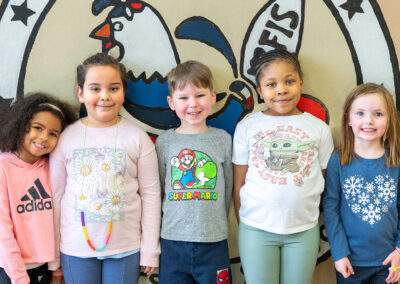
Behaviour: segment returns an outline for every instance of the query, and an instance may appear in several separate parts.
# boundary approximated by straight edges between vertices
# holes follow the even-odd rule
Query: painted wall
[[[167,109],[165,75],[177,63],[192,59],[199,60],[210,66],[215,78],[215,85],[219,100],[208,123],[224,128],[232,134],[236,122],[249,113],[263,109],[254,88],[253,77],[248,71],[250,61],[255,52],[283,46],[289,50],[298,52],[305,76],[301,108],[311,112],[330,124],[337,146],[341,107],[348,92],[358,83],[371,81],[384,84],[397,99],[397,107],[400,102],[399,68],[396,54],[400,48],[400,20],[396,13],[400,7],[400,2],[387,0],[325,0],[321,1],[301,0],[252,0],[251,4],[236,0],[205,0],[201,1],[179,0],[141,2],[132,0],[59,1],[51,0],[0,0],[0,106],[5,105],[24,93],[41,90],[78,105],[74,84],[75,68],[85,58],[93,53],[103,51],[120,58],[129,70],[130,90],[127,94],[124,115],[155,136],[165,129],[179,123]],[[314,283],[334,283],[333,261],[329,257],[329,249],[322,231],[320,259],[315,275]],[[230,252],[235,283],[243,283],[237,249],[236,225],[233,210],[230,215]],[[148,280],[142,279],[143,283],[157,283],[157,275]]]

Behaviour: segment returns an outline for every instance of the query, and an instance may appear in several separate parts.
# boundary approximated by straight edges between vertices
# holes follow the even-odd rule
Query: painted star
[[[364,13],[363,9],[361,7],[363,0],[347,0],[347,2],[340,5],[341,8],[348,11],[348,16],[350,20],[351,20],[353,16],[357,13]]]
[[[36,13],[27,7],[27,0],[26,0],[19,6],[15,5],[11,5],[12,10],[13,8],[14,14],[14,15],[11,21],[21,21],[27,27],[28,17]]]

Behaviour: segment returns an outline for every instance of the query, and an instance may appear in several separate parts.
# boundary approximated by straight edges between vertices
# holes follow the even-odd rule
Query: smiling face
[[[59,136],[61,132],[62,128],[61,122],[59,118],[50,112],[46,111],[42,111],[35,114],[31,120],[30,123],[28,132],[25,134],[23,143],[21,147],[16,154],[24,161],[31,164],[35,163],[42,156],[51,152],[55,147],[58,141]]]
[[[113,67],[108,65],[102,66],[104,65],[96,66],[96,65],[89,68],[86,73],[83,89],[78,86],[77,92],[80,103],[84,103],[88,114],[87,121],[88,125],[94,127],[107,127],[115,124],[118,120],[118,114],[124,101],[124,89],[119,71]]]
[[[263,112],[268,115],[277,116],[284,116],[300,114],[301,112],[295,107],[300,99],[303,82],[298,72],[293,65],[284,60],[277,60],[272,62],[262,70],[262,73],[259,80],[259,86],[257,90],[261,97],[264,101],[268,108],[268,109]]]
[[[208,88],[198,87],[188,82],[183,88],[174,90],[172,93],[172,97],[168,96],[167,98],[170,108],[174,111],[181,121],[181,125],[176,130],[177,132],[191,134],[203,132],[207,130],[206,120],[211,112],[212,108],[216,101],[216,95],[215,91]]]
[[[386,104],[381,94],[374,93],[360,96],[352,103],[349,115],[349,126],[351,127],[354,134],[354,139],[355,147],[361,143],[371,145],[381,145],[381,139],[387,129],[388,119],[388,113]]]

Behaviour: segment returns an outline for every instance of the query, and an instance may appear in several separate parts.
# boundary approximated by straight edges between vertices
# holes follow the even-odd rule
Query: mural
[[[124,105],[125,111],[124,115],[141,126],[155,139],[161,131],[179,125],[179,120],[169,108],[166,100],[167,90],[166,76],[169,70],[177,64],[188,59],[196,59],[210,65],[216,79],[217,103],[208,121],[210,125],[222,128],[233,134],[236,123],[248,114],[263,109],[262,102],[255,89],[254,72],[250,65],[254,57],[275,48],[282,48],[298,53],[306,74],[304,92],[298,106],[301,110],[309,112],[329,124],[336,135],[341,105],[347,92],[356,84],[370,81],[382,84],[395,96],[398,109],[400,105],[399,67],[392,36],[377,0],[325,0],[319,3],[303,0],[258,0],[251,4],[245,4],[237,0],[228,5],[209,1],[200,7],[194,0],[184,4],[176,0],[171,0],[161,4],[157,1],[119,0],[70,1],[40,0],[0,0],[0,110],[25,93],[39,88],[51,93],[54,89],[71,102],[77,103],[72,92],[74,67],[87,55],[97,52],[105,52],[114,55],[127,66],[129,83]],[[324,51],[315,51],[309,42],[326,48],[323,35],[316,39],[310,29],[325,25],[334,31],[327,32],[328,36],[340,38],[344,44],[334,43],[333,49],[325,54],[325,58],[339,56],[340,60],[315,58]],[[244,283],[236,244],[236,222],[231,218],[231,260],[234,283]],[[330,256],[328,244],[321,221],[321,242],[318,264],[325,262]],[[62,80],[51,75],[64,65],[70,69]],[[323,82],[316,80],[308,85],[309,77],[315,78],[329,69],[337,71],[325,76]],[[157,274],[153,274],[148,280],[140,280],[158,284]],[[78,37],[79,32],[68,30],[69,25],[85,31]],[[328,95],[321,95],[319,90],[336,89]],[[74,13],[59,20],[65,10]],[[341,78],[341,82],[329,81],[335,76]],[[45,43],[51,43],[52,48],[44,49]],[[338,67],[335,63],[351,59]],[[318,18],[322,14],[320,23],[310,17]],[[61,30],[53,33],[50,27]],[[80,23],[75,25],[78,14]],[[39,65],[45,66],[39,73]],[[61,64],[50,63],[59,60]],[[249,10],[243,15],[243,9]]]

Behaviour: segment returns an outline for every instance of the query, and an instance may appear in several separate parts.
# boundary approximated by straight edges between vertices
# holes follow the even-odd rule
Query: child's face
[[[208,88],[198,87],[190,83],[183,88],[175,90],[172,95],[167,97],[170,108],[175,111],[177,116],[180,118],[181,122],[180,130],[189,133],[197,132],[198,133],[204,131],[206,128],[206,120],[211,112],[212,108],[216,101],[216,95],[215,91]]]
[[[371,143],[377,143],[381,144],[381,138],[384,134],[387,128],[388,118],[387,106],[381,94],[373,93],[369,94],[363,95],[354,100],[351,106],[349,114],[349,125],[354,133],[355,145],[359,145],[364,142]]]
[[[30,122],[29,131],[25,134],[23,143],[21,148],[18,152],[20,158],[24,161],[32,164],[36,162],[42,156],[51,152],[55,147],[58,141],[59,136],[61,132],[62,126],[60,119],[56,116],[50,112],[43,111],[35,114]]]
[[[269,115],[278,116],[284,116],[293,115],[301,113],[296,107],[297,104],[301,96],[301,91],[303,83],[297,70],[288,62],[281,60],[277,60],[270,63],[262,72],[257,89],[258,92],[264,101],[268,108],[264,113]]]
[[[92,66],[87,71],[84,84],[82,90],[78,85],[77,92],[80,102],[85,104],[88,115],[88,125],[94,127],[105,127],[110,126],[116,123],[118,119],[118,114],[124,101],[124,90],[119,71],[111,66]]]

